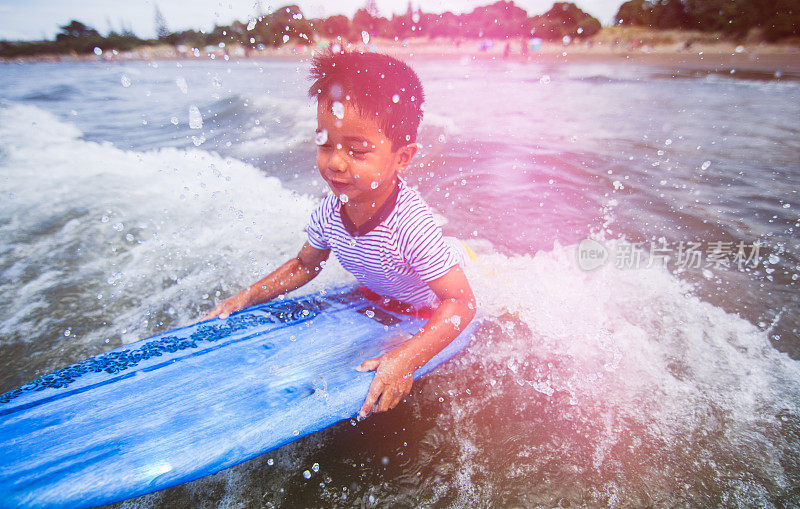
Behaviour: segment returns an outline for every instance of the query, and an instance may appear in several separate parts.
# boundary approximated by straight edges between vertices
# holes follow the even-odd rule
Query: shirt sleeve
[[[328,207],[328,199],[323,199],[317,206],[311,215],[309,220],[304,229],[307,235],[308,243],[316,249],[321,250],[329,249],[330,247],[324,236],[323,221],[326,216],[325,212]]]
[[[417,214],[414,221],[408,224],[404,233],[403,250],[406,261],[422,280],[427,283],[443,276],[452,268],[458,264],[459,260],[453,251],[451,246],[444,238],[440,228],[435,223],[432,213],[426,208]]]

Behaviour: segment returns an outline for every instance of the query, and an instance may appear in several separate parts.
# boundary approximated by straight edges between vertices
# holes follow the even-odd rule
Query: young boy
[[[219,303],[205,318],[225,318],[234,311],[269,300],[300,287],[315,277],[332,250],[343,267],[351,272],[373,297],[380,296],[383,303],[398,301],[413,309],[430,311],[430,319],[419,332],[403,344],[377,358],[366,360],[357,368],[362,371],[378,370],[359,414],[363,418],[370,410],[385,411],[396,406],[411,390],[414,372],[454,339],[475,315],[475,303],[471,288],[459,264],[460,256],[443,237],[428,208],[418,193],[407,186],[399,176],[409,165],[417,150],[415,141],[422,116],[423,90],[418,77],[407,65],[396,59],[378,53],[330,52],[314,58],[311,76],[314,81],[308,95],[317,99],[317,163],[320,174],[332,191],[317,207],[306,226],[307,240],[296,257],[237,295]]]

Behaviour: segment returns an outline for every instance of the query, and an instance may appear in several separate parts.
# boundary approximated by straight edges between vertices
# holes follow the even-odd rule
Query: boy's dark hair
[[[424,100],[424,95],[421,83],[417,75],[408,65],[397,59],[387,55],[371,52],[326,51],[314,57],[310,74],[314,81],[309,90],[309,96],[327,104],[336,101],[344,101],[349,94],[349,99],[362,116],[375,116],[384,134],[391,142],[393,151],[405,145],[416,141],[417,131],[423,114],[421,107]]]

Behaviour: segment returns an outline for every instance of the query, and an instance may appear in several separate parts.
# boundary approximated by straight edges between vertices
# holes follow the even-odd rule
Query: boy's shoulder
[[[432,227],[438,228],[435,223],[431,209],[418,191],[410,187],[406,183],[401,183],[393,216],[398,230],[407,230],[418,231],[421,229],[426,230]]]
[[[329,217],[339,210],[340,204],[340,200],[334,193],[327,193],[317,203],[312,213],[312,217],[316,215],[320,219],[323,217]]]

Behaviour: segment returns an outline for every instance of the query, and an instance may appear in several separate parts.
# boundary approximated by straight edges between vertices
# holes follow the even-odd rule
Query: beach
[[[196,59],[212,59],[301,60],[308,59],[315,51],[337,44],[349,49],[379,51],[408,60],[458,60],[467,58],[473,60],[508,60],[550,64],[569,63],[627,63],[662,66],[691,70],[728,71],[737,69],[762,72],[800,73],[800,42],[794,40],[775,43],[768,43],[751,40],[735,41],[717,34],[671,30],[659,31],[648,29],[624,27],[606,27],[597,35],[588,40],[542,41],[535,50],[530,48],[530,39],[491,40],[481,39],[414,38],[405,40],[371,38],[366,44],[361,41],[353,43],[339,39],[321,39],[311,46],[287,44],[276,48],[254,49],[233,46],[196,49],[166,45],[144,46],[132,51],[120,53],[106,52],[102,55],[50,55],[5,61],[114,61]],[[508,55],[504,55],[506,43],[509,47]]]

